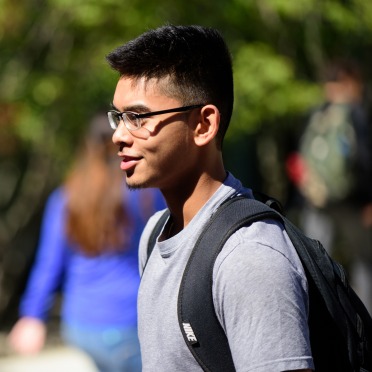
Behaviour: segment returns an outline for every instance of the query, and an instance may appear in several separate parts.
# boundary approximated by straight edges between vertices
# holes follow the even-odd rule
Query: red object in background
[[[305,163],[303,159],[299,154],[299,153],[294,152],[296,153],[291,153],[288,157],[286,161],[286,171],[290,180],[296,185],[299,185],[304,181],[305,169],[306,168]]]

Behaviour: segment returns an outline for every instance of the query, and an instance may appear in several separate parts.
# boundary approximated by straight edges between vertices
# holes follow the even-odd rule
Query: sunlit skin
[[[172,215],[174,224],[173,235],[185,227],[197,212],[207,201],[222,183],[226,176],[223,164],[221,152],[216,144],[216,135],[218,130],[220,115],[218,109],[213,105],[208,104],[203,107],[186,113],[169,113],[145,119],[144,129],[149,131],[148,139],[137,137],[135,132],[130,133],[122,122],[114,133],[113,141],[119,148],[118,156],[122,159],[121,168],[125,173],[126,181],[129,187],[157,187],[162,191]],[[118,82],[114,96],[113,106],[120,111],[150,112],[183,106],[183,103],[176,99],[165,95],[160,88],[166,81],[151,80],[147,82],[143,79],[138,80],[122,77]]]

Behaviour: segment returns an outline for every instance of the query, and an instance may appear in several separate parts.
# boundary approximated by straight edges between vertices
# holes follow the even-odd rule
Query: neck
[[[194,183],[191,183],[189,178],[186,182],[179,183],[178,187],[166,190],[161,190],[164,196],[169,209],[171,213],[170,221],[172,224],[171,229],[168,224],[166,231],[168,232],[166,239],[180,232],[186,226],[211,197],[221,185],[226,177],[226,172],[222,166],[221,169],[214,175],[204,173],[198,177]]]

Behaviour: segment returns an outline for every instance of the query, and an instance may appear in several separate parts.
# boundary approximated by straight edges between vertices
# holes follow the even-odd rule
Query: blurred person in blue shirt
[[[35,261],[20,306],[20,318],[9,334],[9,342],[15,351],[22,354],[31,354],[39,352],[45,344],[47,329],[46,322],[58,289],[62,289],[61,330],[63,341],[84,351],[92,358],[100,372],[141,371],[141,361],[137,330],[137,294],[140,280],[138,268],[138,248],[140,236],[147,219],[156,211],[164,208],[165,204],[159,191],[154,189],[128,190],[123,181],[117,163],[116,149],[112,144],[106,116],[100,114],[93,119],[75,162],[64,184],[53,192],[47,201],[42,224],[40,241]]]

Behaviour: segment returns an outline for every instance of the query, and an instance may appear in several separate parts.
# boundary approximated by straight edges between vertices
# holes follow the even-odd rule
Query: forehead
[[[164,103],[175,103],[179,101],[175,98],[170,97],[164,93],[164,88],[167,83],[167,79],[153,79],[121,77],[118,82],[116,88],[113,102],[116,107],[121,109],[127,107],[140,104],[152,107]]]

